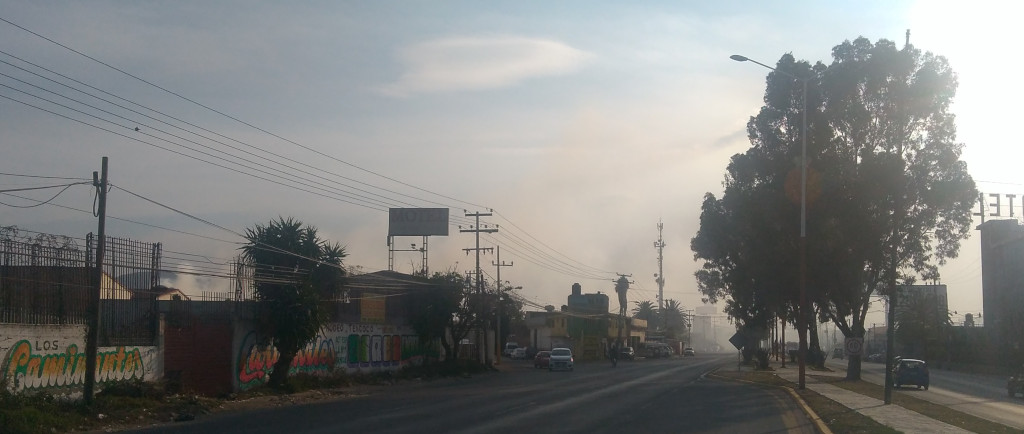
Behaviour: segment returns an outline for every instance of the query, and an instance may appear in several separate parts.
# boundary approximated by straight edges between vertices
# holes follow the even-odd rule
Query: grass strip
[[[893,393],[892,398],[892,403],[936,420],[976,433],[1007,434],[1020,434],[1021,431],[992,421],[975,416],[935,403],[901,393]],[[830,384],[854,392],[880,400],[884,400],[884,386],[864,381],[848,381],[841,377],[811,375],[810,377],[821,383]]]

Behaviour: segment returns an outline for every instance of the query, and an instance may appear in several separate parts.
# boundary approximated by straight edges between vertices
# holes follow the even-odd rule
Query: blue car
[[[919,389],[923,387],[926,391],[929,387],[929,370],[926,362],[918,359],[898,359],[893,370],[893,384],[895,388],[899,388],[903,386],[910,385],[917,386]]]

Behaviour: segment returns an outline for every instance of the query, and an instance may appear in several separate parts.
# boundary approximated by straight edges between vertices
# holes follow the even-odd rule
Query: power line
[[[65,49],[153,87],[210,111],[269,135],[321,156],[343,164],[356,169],[402,185],[408,187],[443,198],[479,208],[488,208],[483,206],[464,201],[427,190],[378,173],[337,158],[278,135],[233,116],[225,113],[144,79],[112,65],[74,49],[68,46],[0,17],[1,20],[13,26]]]
[[[461,203],[486,208],[481,206],[418,187],[350,163],[275,134],[257,126],[202,104],[175,92],[157,85],[142,78],[92,57],[60,43],[0,17],[2,21],[70,51],[151,86],[182,99],[257,130],[261,132],[300,147],[318,155],[392,182],[426,193],[439,197]],[[145,144],[179,155],[219,167],[254,177],[263,180],[323,197],[380,211],[384,210],[376,207],[383,203],[381,199],[362,196],[363,200],[348,196],[349,200],[327,195],[296,186],[289,183],[299,183],[313,189],[321,189],[302,182],[287,178],[284,178],[288,183],[280,182],[210,161],[161,146],[154,143],[124,134],[55,112],[51,110],[4,95],[0,95],[9,100],[50,113],[63,118]],[[394,194],[435,204],[440,204],[423,198],[418,198],[381,187],[361,182],[303,163],[295,161],[281,155],[248,144],[211,131],[194,124],[189,123],[161,112],[141,105],[86,84],[80,81],[4,52],[8,56],[82,85],[130,103],[191,126],[250,147],[280,158],[288,160],[312,169],[337,176],[355,182]],[[81,93],[135,113],[181,130],[186,131],[199,137],[219,143],[237,150],[239,149],[225,143],[158,119],[89,93],[56,81],[8,62],[2,62],[14,67]],[[547,267],[557,272],[565,273],[574,268],[580,271],[587,269],[599,272],[610,273],[574,260],[563,254],[551,248],[510,221],[511,225],[549,250],[579,265],[573,266],[568,270],[551,266]],[[281,177],[281,175],[271,175],[240,163],[212,155],[154,135],[139,131],[135,127],[137,132],[142,135],[167,142],[197,152],[252,170],[257,171],[267,176]],[[10,89],[43,100],[72,111],[124,128],[132,129],[130,125],[122,125],[62,104],[39,97],[9,86],[4,86]],[[531,243],[519,238],[524,249],[532,250],[536,254],[547,257],[551,260],[555,257],[536,247]],[[46,91],[85,105],[113,116],[120,116],[110,112],[49,90],[42,89]],[[186,140],[208,149],[212,148],[162,130],[154,129],[154,130],[182,140]],[[315,175],[278,162],[272,163],[313,176]],[[10,76],[4,75],[18,81],[40,89],[40,87]],[[226,152],[217,150],[217,152],[237,158],[242,158]],[[282,169],[271,168],[264,165],[260,166],[283,173]],[[395,201],[394,199],[376,195],[384,200]],[[565,261],[558,259],[553,261],[568,265]],[[285,174],[291,177],[303,179],[293,174]],[[378,203],[365,202],[365,200],[372,200]],[[399,203],[408,205],[406,202],[396,201]],[[453,221],[461,221],[457,216]],[[351,186],[345,185],[346,188],[356,188]],[[248,160],[244,160],[254,164],[259,164]],[[359,190],[370,194],[374,194],[364,190]],[[127,121],[131,120],[121,117]],[[339,194],[349,194],[347,193],[335,193]],[[154,225],[143,224],[149,226]],[[139,222],[134,223],[144,224]]]
[[[162,112],[100,89],[0,50],[1,53],[18,60],[110,96],[206,132],[282,159],[362,185],[378,189],[383,191],[412,199],[422,200],[428,203],[444,206],[444,204],[423,199],[367,183],[298,161],[285,156],[221,134],[195,124]],[[218,140],[188,130],[124,106],[41,75],[5,61],[0,60],[0,62],[70,89],[75,91],[172,127],[237,150],[238,148]],[[341,184],[348,188],[364,192],[368,194],[375,194],[349,185]],[[15,78],[8,76],[13,79],[34,87],[39,87]],[[281,164],[294,170],[298,170],[286,165]],[[302,171],[313,176],[317,175]]]
[[[25,177],[31,178],[50,179],[71,180],[88,181],[92,180],[85,178],[61,177],[53,176],[31,175],[24,174],[6,173],[0,172],[0,175],[6,176]]]
[[[10,195],[11,196],[20,198],[20,196],[10,194],[10,192],[56,188],[63,187],[63,189],[61,190],[48,200],[37,203],[33,205],[25,205],[25,206],[9,204],[4,202],[0,202],[0,205],[3,205],[15,208],[31,208],[47,204],[54,200],[64,192],[74,185],[91,184],[91,182],[80,182],[70,184],[54,186],[27,188],[0,190],[0,194]]]
[[[220,167],[239,172],[238,170],[192,156],[168,149],[164,147],[142,140],[122,134],[114,132],[108,129],[97,126],[86,122],[71,118],[55,112],[6,96],[0,95],[10,100],[24,104],[74,121],[106,131],[159,148],[171,152],[211,164]],[[109,121],[81,111],[53,101],[33,95],[27,93],[18,89],[14,89],[9,86],[0,85],[14,90],[43,100],[94,118],[108,122]],[[254,175],[250,173],[240,172],[254,177],[290,187],[309,192],[309,191],[297,187],[291,186],[275,181]],[[215,158],[222,159],[222,158],[201,151],[197,151],[194,149],[186,147],[186,148]],[[147,133],[141,133],[154,138],[160,139]],[[127,129],[129,126],[114,124]],[[325,196],[314,192],[310,192],[321,196]],[[533,246],[527,244],[528,248]],[[235,164],[240,164],[236,162],[232,162]],[[352,202],[341,200],[344,202]],[[537,248],[533,250],[539,251]],[[161,139],[161,140],[168,141],[165,139]],[[241,166],[249,168],[243,165]]]
[[[133,137],[118,133],[108,129],[60,114],[26,102],[4,95],[0,96],[74,121],[176,154],[200,161],[238,173],[320,196],[352,204],[382,211],[384,210],[373,206],[383,206],[383,203],[372,204],[353,202],[358,201],[368,202],[368,198],[360,199],[345,192],[334,193],[352,200],[342,199],[291,185],[207,160]],[[281,175],[271,174],[257,168],[231,160],[142,131],[136,126],[134,131],[142,135],[180,147],[199,154],[239,166],[265,175],[282,178],[286,181],[322,191],[325,189],[311,185],[308,180],[290,174],[286,175],[302,180],[289,179]],[[5,87],[29,96],[113,125],[128,130],[133,130],[130,126],[114,122],[52,100],[44,98],[0,83],[0,87]],[[218,152],[249,163],[282,173],[280,170],[271,168],[263,164],[254,162],[248,159],[208,147],[197,142],[189,141],[198,146]],[[78,103],[125,120],[131,120],[73,99],[67,98]],[[179,136],[168,134],[173,137],[188,141]],[[162,130],[156,130],[166,134]]]

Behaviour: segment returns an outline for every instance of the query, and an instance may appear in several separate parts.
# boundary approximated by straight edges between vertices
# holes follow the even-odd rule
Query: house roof
[[[347,277],[345,288],[352,289],[383,291],[407,291],[413,289],[424,289],[434,286],[428,280],[422,277],[402,273],[389,270],[384,270],[371,273],[355,275]]]

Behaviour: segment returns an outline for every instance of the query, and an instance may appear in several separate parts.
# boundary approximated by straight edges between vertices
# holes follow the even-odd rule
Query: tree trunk
[[[289,354],[280,353],[279,357],[276,363],[275,363],[269,379],[268,385],[275,389],[280,388],[286,384],[287,378],[291,363],[295,356],[295,353]]]
[[[862,355],[851,355],[849,357],[846,380],[851,381],[859,381],[861,378],[861,367]]]
[[[449,363],[453,360],[457,360],[457,354],[453,353],[452,346],[447,339],[443,338],[441,340],[441,345],[444,351],[444,355],[445,357],[443,363]]]
[[[815,367],[820,368],[824,368],[824,354],[821,349],[820,344],[820,339],[818,333],[818,322],[812,318],[809,322],[809,330],[808,335],[810,339],[809,352],[811,355],[810,359],[812,360]]]
[[[861,365],[863,357],[863,354],[859,355],[850,355],[848,364],[846,380],[853,381],[857,381],[861,380]],[[850,337],[858,337],[863,338],[865,334],[864,323],[864,316],[855,314],[853,318]]]

